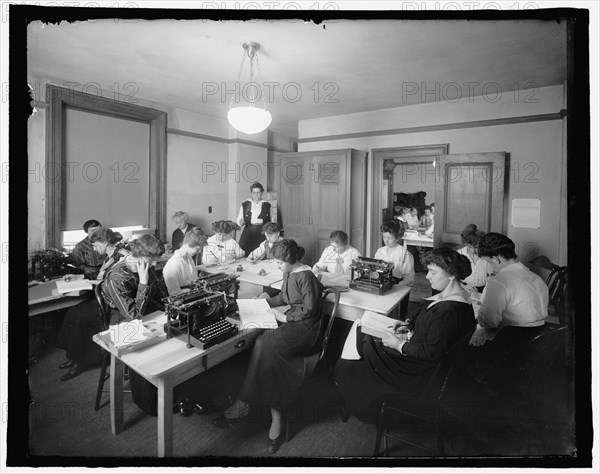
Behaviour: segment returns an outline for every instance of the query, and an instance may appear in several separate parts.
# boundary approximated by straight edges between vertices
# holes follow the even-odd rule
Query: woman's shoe
[[[214,425],[220,428],[227,428],[231,427],[244,419],[244,417],[248,415],[249,405],[237,399],[229,408],[225,410],[223,414],[219,417],[213,420]]]
[[[346,423],[351,415],[349,408],[343,403],[338,405],[337,406],[338,415],[343,423]]]
[[[61,381],[64,381],[73,378],[82,373],[86,370],[86,367],[81,364],[77,362],[75,362],[71,367],[67,373],[60,378]]]
[[[68,359],[59,365],[59,369],[64,369],[72,367],[75,363],[75,360],[73,359]]]
[[[282,429],[282,431],[279,436],[275,439],[273,439],[269,438],[268,451],[271,455],[277,452],[285,440],[285,429]]]

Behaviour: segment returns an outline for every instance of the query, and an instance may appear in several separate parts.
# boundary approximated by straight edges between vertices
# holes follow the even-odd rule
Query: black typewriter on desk
[[[163,299],[167,321],[164,328],[168,338],[183,335],[187,335],[187,345],[190,349],[193,345],[201,349],[206,349],[238,334],[238,326],[227,321],[226,317],[236,300],[239,287],[238,276],[221,273],[203,275],[190,286],[190,291]]]
[[[381,295],[391,289],[394,283],[392,272],[394,264],[383,260],[375,259],[364,257],[359,257],[353,260],[350,266],[351,272],[349,287],[356,290],[374,294]]]

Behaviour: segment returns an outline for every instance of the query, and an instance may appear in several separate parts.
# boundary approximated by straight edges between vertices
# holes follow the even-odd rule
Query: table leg
[[[158,442],[158,457],[167,457],[172,456],[173,452],[173,381],[171,377],[167,375],[158,379],[158,424],[157,428]]]
[[[110,381],[110,397],[111,419],[111,428],[113,435],[117,435],[123,431],[124,419],[123,388],[123,365],[121,361],[111,354]]]

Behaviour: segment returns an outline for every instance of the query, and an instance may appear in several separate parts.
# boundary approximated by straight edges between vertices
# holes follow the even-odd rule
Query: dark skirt
[[[357,348],[363,359],[358,360],[348,360],[340,359],[335,369],[334,377],[335,382],[352,414],[365,423],[375,423],[381,402],[385,400],[393,400],[401,396],[406,398],[419,396],[433,373],[434,368],[402,356],[396,351],[385,349],[380,340],[361,333],[358,327]]]
[[[293,401],[296,393],[304,378],[306,369],[304,357],[314,353],[318,350],[319,324],[319,318],[311,318],[306,320],[288,322],[281,325],[276,329],[266,331],[257,338],[245,378],[238,396],[239,400],[252,404],[273,407],[283,406]]]
[[[99,313],[99,308],[96,300],[91,298],[72,307],[67,311],[56,341],[56,346],[67,350],[66,357],[86,366],[98,365],[101,360],[101,348],[92,339],[93,335],[103,330]]]
[[[247,256],[254,250],[259,247],[261,243],[265,240],[265,236],[261,233],[262,229],[262,224],[250,224],[245,226],[242,232],[239,243],[240,247],[245,251],[245,255]]]

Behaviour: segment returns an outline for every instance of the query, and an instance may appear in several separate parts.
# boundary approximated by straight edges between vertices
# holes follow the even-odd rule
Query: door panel
[[[491,153],[442,155],[438,158],[437,167],[439,174],[436,184],[435,198],[436,208],[434,234],[434,247],[446,245],[456,247],[461,245],[460,234],[465,226],[472,223],[485,232],[496,232],[505,233],[505,201],[507,197],[507,189],[505,185],[506,172],[508,161],[506,154],[502,152]]]
[[[312,235],[309,226],[309,187],[310,185],[307,173],[308,168],[304,162],[300,161],[282,162],[282,185],[280,191],[281,224],[284,230],[284,237],[293,239],[302,247],[306,248],[311,245]]]
[[[313,264],[318,260],[324,248],[328,246],[330,241],[329,236],[333,230],[346,230],[348,209],[346,195],[347,191],[347,168],[345,155],[332,155],[328,156],[317,156],[311,161],[312,199],[311,223],[314,227],[314,235],[313,244],[310,249],[306,249],[312,259]]]

